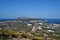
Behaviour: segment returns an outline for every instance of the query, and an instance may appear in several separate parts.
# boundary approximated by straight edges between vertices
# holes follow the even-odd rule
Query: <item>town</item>
[[[36,19],[30,18],[24,19],[25,18],[21,19],[18,19],[5,21],[0,21],[0,40],[60,40],[60,24],[53,24],[49,23],[45,20],[41,19]]]

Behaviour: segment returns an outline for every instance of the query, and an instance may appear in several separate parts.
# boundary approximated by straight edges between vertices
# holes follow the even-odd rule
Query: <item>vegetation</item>
[[[46,34],[49,35],[48,39],[51,40],[56,39],[54,40],[59,40],[60,39],[60,35],[58,33],[56,37],[56,35],[51,35],[54,33],[47,33],[44,31],[43,31],[39,33],[31,33],[27,32],[27,33],[24,31],[14,31],[11,29],[0,29],[0,40],[6,40],[4,39],[8,40],[12,40],[12,38],[20,38],[18,39],[27,38],[33,40],[45,40],[45,36],[42,34]]]

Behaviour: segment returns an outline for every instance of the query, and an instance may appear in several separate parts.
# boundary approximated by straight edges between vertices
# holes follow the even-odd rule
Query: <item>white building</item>
[[[50,30],[47,31],[50,32],[54,32],[56,31]]]
[[[39,26],[38,29],[42,29],[42,26]]]
[[[28,24],[26,25],[31,26],[33,25],[28,23]]]

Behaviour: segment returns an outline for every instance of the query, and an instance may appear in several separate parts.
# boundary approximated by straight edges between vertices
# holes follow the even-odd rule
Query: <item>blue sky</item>
[[[60,0],[0,0],[0,18],[12,18],[23,17],[27,17],[40,18],[60,18]]]

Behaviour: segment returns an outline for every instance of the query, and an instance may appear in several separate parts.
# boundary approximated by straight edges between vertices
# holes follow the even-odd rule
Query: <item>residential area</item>
[[[18,20],[14,20],[6,21],[1,21],[0,24],[0,40],[60,40],[60,24],[52,24],[47,22],[47,21],[39,19],[40,20],[34,19],[35,20],[31,19],[21,19],[23,20],[19,19]]]

